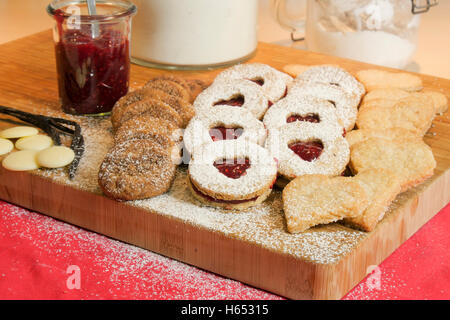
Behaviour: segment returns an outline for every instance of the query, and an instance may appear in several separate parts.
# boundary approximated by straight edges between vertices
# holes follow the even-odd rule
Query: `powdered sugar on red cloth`
[[[216,275],[139,248],[69,225],[46,216],[29,211],[4,202],[0,201],[0,299],[280,299],[280,297]],[[365,279],[343,298],[348,299],[450,299],[450,235],[447,231],[450,226],[450,204],[389,257]],[[74,287],[74,283],[79,283],[80,289]]]

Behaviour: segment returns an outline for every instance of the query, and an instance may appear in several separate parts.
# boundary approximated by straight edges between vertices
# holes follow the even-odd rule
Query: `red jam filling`
[[[215,103],[214,102],[214,106],[220,105],[224,105],[240,107],[244,104],[245,100],[244,96],[240,95],[236,97],[228,100],[222,100]]]
[[[213,141],[228,140],[233,140],[239,138],[242,134],[244,130],[240,127],[236,128],[227,128],[220,126],[212,128],[208,131]]]
[[[100,28],[100,35],[94,39],[91,34],[91,26],[82,24],[80,30],[62,30],[61,24],[63,19],[57,19],[60,36],[60,40],[55,46],[55,52],[58,81],[59,94],[64,111],[73,114],[94,114],[110,112],[116,101],[128,92],[130,67],[129,46],[127,35],[117,30]]]
[[[306,161],[310,162],[316,159],[320,156],[322,152],[324,147],[321,141],[314,141],[304,142],[300,141],[291,144],[290,143],[289,148],[302,159]]]
[[[228,159],[224,159],[216,161],[213,165],[223,174],[228,177],[233,179],[237,179],[245,175],[246,175],[246,170],[251,166],[249,158],[238,158],[232,160]]]
[[[252,199],[236,200],[229,200],[217,199],[203,193],[191,182],[192,189],[198,194],[207,200],[213,202],[219,203],[238,204],[244,203],[252,201],[256,201],[258,198],[259,197],[250,198]]]
[[[261,86],[263,86],[265,82],[264,83],[264,79],[252,79],[249,81],[251,81]]]
[[[301,115],[295,114],[288,117],[286,121],[287,123],[291,123],[297,121],[303,121],[315,123],[319,123],[320,121],[319,115],[310,113],[303,116]]]

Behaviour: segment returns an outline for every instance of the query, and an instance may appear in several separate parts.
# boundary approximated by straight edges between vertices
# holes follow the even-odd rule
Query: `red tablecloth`
[[[282,299],[280,297],[155,254],[61,222],[45,216],[0,201],[0,299]],[[346,295],[344,299],[450,299],[450,204],[389,257],[365,279]]]

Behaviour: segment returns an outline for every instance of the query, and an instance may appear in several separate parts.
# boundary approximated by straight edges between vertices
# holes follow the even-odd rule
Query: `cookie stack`
[[[120,99],[113,108],[111,119],[114,135],[115,144],[106,156],[100,168],[98,177],[100,187],[106,196],[119,200],[133,200],[149,198],[162,194],[168,190],[175,175],[176,167],[180,151],[177,143],[180,139],[179,129],[185,126],[194,115],[194,110],[191,104],[197,94],[206,86],[200,81],[190,81],[172,76],[161,76],[148,81],[144,87],[128,94]]]
[[[368,92],[362,100],[356,119],[357,130],[348,131],[346,139],[350,147],[350,159],[349,166],[355,177],[331,177],[323,175],[307,175],[298,177],[283,190],[283,201],[288,231],[293,232],[302,232],[314,225],[340,221],[365,231],[371,231],[383,217],[389,205],[397,194],[417,185],[432,175],[436,165],[431,148],[421,139],[430,127],[435,114],[446,111],[447,105],[447,98],[438,92],[420,91],[423,86],[420,78],[411,74],[390,72],[375,70],[365,70],[358,73],[357,77],[364,85]],[[301,71],[299,78],[310,78],[312,67],[296,69]]]
[[[277,163],[269,151],[262,146],[266,140],[267,132],[261,120],[268,109],[286,96],[288,84],[292,81],[291,77],[269,66],[255,63],[238,65],[228,69],[219,74],[212,85],[198,96],[194,103],[196,115],[190,122],[184,134],[184,141],[186,149],[193,155],[189,165],[188,184],[195,198],[206,205],[228,209],[244,209],[258,204],[264,201],[269,195],[277,177]]]

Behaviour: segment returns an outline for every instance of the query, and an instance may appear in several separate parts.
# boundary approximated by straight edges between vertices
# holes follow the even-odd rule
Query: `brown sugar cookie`
[[[401,191],[400,181],[396,174],[389,170],[385,169],[368,169],[353,177],[353,180],[359,183],[364,189],[368,198],[368,205],[361,215],[349,218],[344,218],[345,223],[364,231],[372,231],[385,214],[390,204]]]
[[[366,91],[371,91],[376,89],[387,88],[395,88],[402,89],[408,91],[417,91],[422,90],[423,86],[421,78],[415,75],[407,73],[401,72],[390,72],[381,70],[373,69],[359,71],[356,75],[357,79],[362,82],[366,89]]]
[[[284,189],[282,195],[284,212],[286,220],[288,232],[293,233],[302,232],[316,225],[329,223],[337,221],[347,217],[356,217],[360,215],[367,206],[368,202],[366,193],[363,187],[351,177],[330,177],[323,175],[304,175],[296,178],[289,183]]]
[[[380,138],[390,140],[404,141],[411,140],[420,139],[415,132],[403,128],[399,128],[395,128],[381,129],[365,129],[353,130],[347,133],[346,137],[345,137],[350,146],[350,147],[355,144],[359,142],[367,140],[371,138]]]
[[[185,100],[189,102],[191,99],[189,91],[183,87],[183,86],[178,83],[171,80],[161,79],[152,79],[145,84],[144,89],[150,89],[148,88],[158,89],[172,95],[176,96]]]
[[[183,121],[183,128],[188,124],[190,120],[195,114],[194,109],[190,103],[185,100],[181,98],[167,93],[159,89],[149,88],[145,90],[147,96],[161,101],[167,104],[177,111],[180,116],[182,117]]]
[[[160,195],[166,192],[170,187],[176,171],[176,167],[172,162],[170,152],[163,149],[157,142],[150,140],[130,140],[114,146],[107,154],[100,167],[98,178],[99,185],[106,196],[119,200],[135,200],[148,198]]]
[[[399,177],[402,191],[406,191],[409,188],[418,185],[432,175],[436,164],[431,148],[420,139],[405,141],[396,141],[376,138],[373,138],[357,143],[351,147],[350,167],[354,174],[370,169],[387,169],[392,171]]]
[[[422,136],[427,132],[431,125],[435,115],[434,105],[431,103],[424,103],[420,100],[412,99],[412,100],[408,97],[397,102],[394,106],[390,107],[373,106],[365,108],[359,111],[356,124],[359,129],[386,129],[398,127],[406,129],[417,133],[417,135]]]
[[[165,103],[159,100],[150,98],[145,98],[144,100],[138,101],[131,104],[123,108],[117,109],[113,109],[111,117],[111,121],[114,129],[117,130],[121,124],[130,119],[136,116],[142,115],[144,113],[151,116],[170,121],[176,126],[181,127],[183,123],[181,116],[171,107]]]
[[[115,143],[118,144],[129,140],[138,139],[150,139],[156,141],[165,149],[170,149],[174,144],[173,134],[177,127],[172,122],[162,119],[156,118],[145,114],[131,118],[120,126],[115,134]]]
[[[188,83],[191,96],[191,102],[193,102],[200,93],[207,88],[208,88],[209,84],[206,82],[202,80],[198,79],[191,79],[187,80],[187,84]]]

